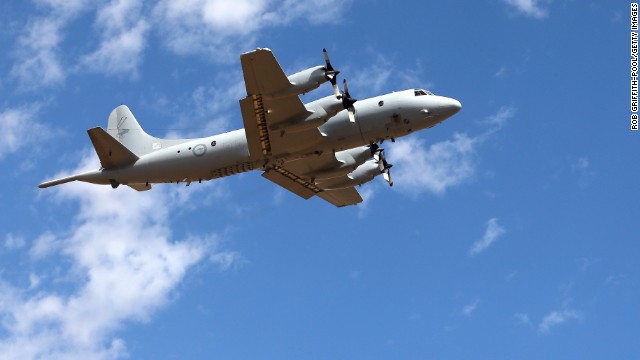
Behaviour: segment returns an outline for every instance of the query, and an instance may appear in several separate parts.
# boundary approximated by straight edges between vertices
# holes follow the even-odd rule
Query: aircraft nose
[[[445,105],[444,103],[443,110],[447,117],[453,116],[454,115],[460,111],[462,106],[460,102],[458,100],[450,98],[446,98]]]

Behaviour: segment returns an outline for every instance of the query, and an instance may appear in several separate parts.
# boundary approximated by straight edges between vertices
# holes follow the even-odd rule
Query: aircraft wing
[[[317,129],[297,133],[293,136],[286,136],[281,130],[271,131],[274,125],[299,118],[305,118],[311,114],[305,107],[297,94],[287,94],[287,90],[293,86],[272,53],[270,49],[258,49],[241,55],[241,61],[247,95],[240,103],[249,148],[250,156],[252,161],[287,155],[310,141],[310,137],[322,136]]]
[[[312,169],[324,169],[340,165],[341,164],[335,157],[333,153],[330,153],[317,156],[312,156],[300,159],[287,163],[282,166],[277,166],[264,172],[262,176],[305,199],[308,199],[316,195],[334,205],[340,207],[357,204],[363,201],[357,190],[353,187],[333,190],[323,189],[315,184],[312,180],[314,173]]]

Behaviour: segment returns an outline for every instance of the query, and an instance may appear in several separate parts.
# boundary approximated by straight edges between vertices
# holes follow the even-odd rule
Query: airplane
[[[457,113],[462,107],[456,99],[436,95],[424,89],[409,89],[362,100],[352,99],[345,79],[342,92],[337,85],[337,75],[341,72],[333,68],[326,49],[323,49],[325,63],[287,76],[269,48],[260,48],[240,55],[247,96],[239,101],[244,125],[243,129],[202,138],[188,139],[160,139],[146,133],[126,105],[117,106],[109,115],[107,129],[96,127],[87,131],[100,161],[100,169],[44,182],[38,187],[45,188],[73,181],[78,181],[113,186],[126,185],[138,191],[150,190],[154,183],[190,184],[224,177],[253,170],[263,171],[263,177],[305,199],[317,196],[338,207],[359,204],[363,199],[355,188],[382,174],[389,185],[393,185],[388,161],[380,144],[437,125]],[[327,81],[334,87],[332,95],[304,104],[299,95],[311,92]]]

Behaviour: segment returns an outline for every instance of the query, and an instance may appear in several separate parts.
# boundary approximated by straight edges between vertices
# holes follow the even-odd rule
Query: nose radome
[[[462,106],[460,102],[459,101],[455,99],[449,98],[448,101],[447,107],[447,111],[451,113],[450,114],[449,116],[451,116],[455,114],[460,111]]]

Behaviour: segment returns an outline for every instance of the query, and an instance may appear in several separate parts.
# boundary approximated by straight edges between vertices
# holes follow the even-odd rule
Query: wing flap
[[[282,187],[305,199],[308,199],[313,196],[322,191],[322,190],[306,180],[292,173],[281,167],[276,167],[263,173],[262,176]]]
[[[87,132],[93,144],[102,166],[105,169],[109,169],[126,166],[132,164],[138,160],[139,158],[127,148],[110,135],[103,129],[98,127],[88,130]]]
[[[349,188],[333,190],[324,190],[317,195],[337,207],[342,207],[346,206],[355,205],[363,201],[362,197],[354,187]]]

